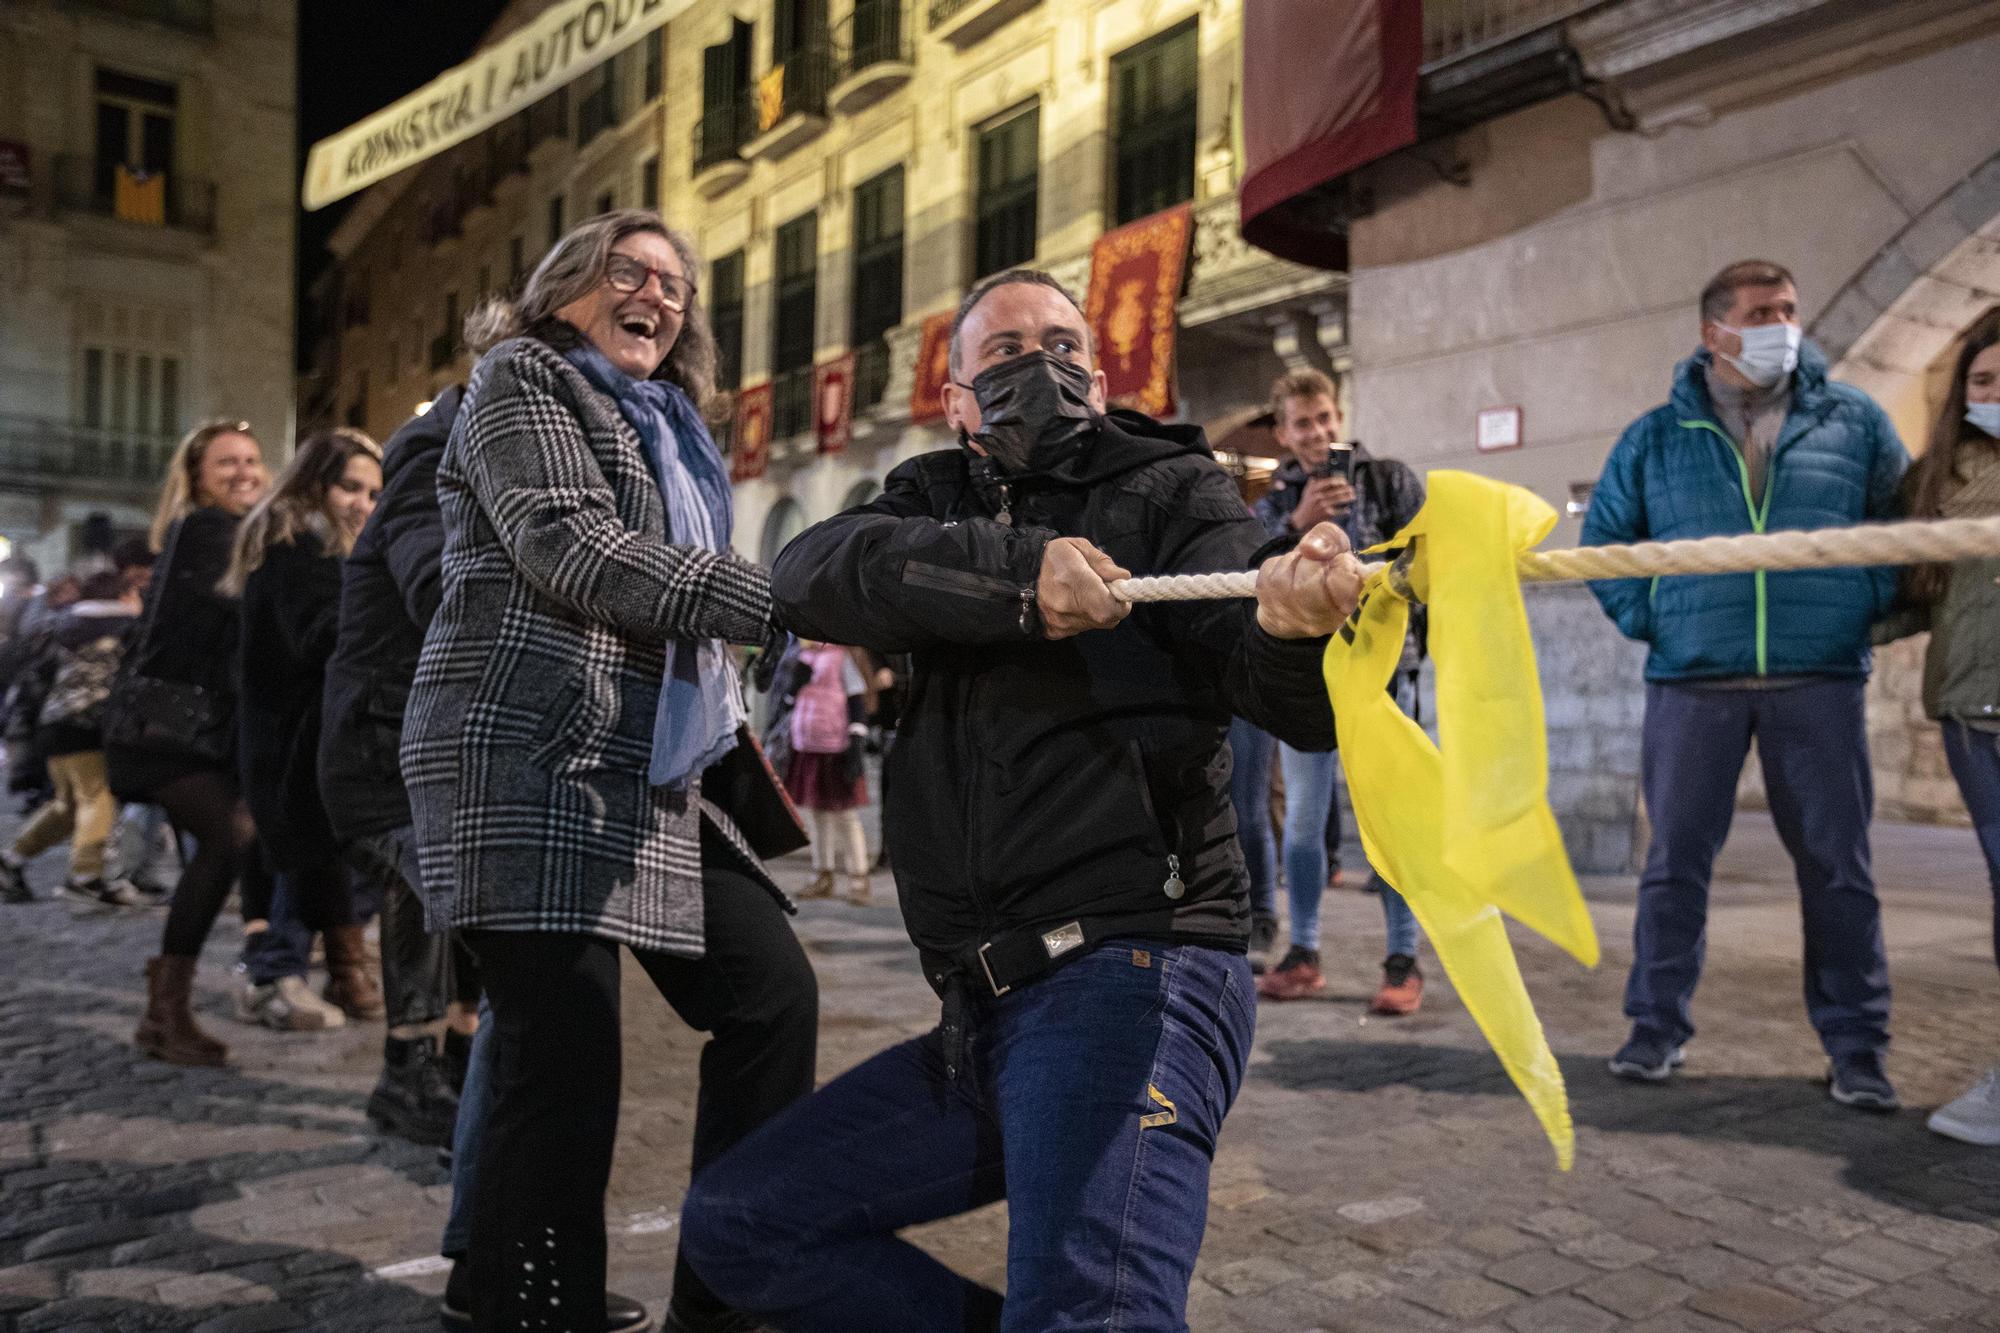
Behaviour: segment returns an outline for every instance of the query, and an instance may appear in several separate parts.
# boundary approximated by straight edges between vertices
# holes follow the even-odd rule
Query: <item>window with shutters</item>
[[[737,19],[728,40],[704,49],[702,100],[703,113],[694,133],[694,164],[696,172],[736,155],[740,146],[750,138],[755,129],[751,72],[753,25]]]
[[[640,193],[641,207],[648,210],[658,211],[660,199],[660,168],[659,157],[655,155],[647,159],[641,166],[640,179]]]
[[[904,222],[904,168],[900,164],[860,184],[854,191],[854,261],[850,340],[856,355],[854,394],[858,406],[871,406],[881,401],[888,377],[887,331],[903,321]]]
[[[717,344],[717,388],[732,390],[740,388],[742,376],[745,292],[745,254],[739,250],[713,261],[710,274],[709,303],[711,325]]]
[[[1111,58],[1111,119],[1114,137],[1112,223],[1118,225],[1193,199],[1199,65],[1196,21],[1192,19]]]
[[[175,165],[177,90],[175,85],[99,67],[95,74],[95,128],[94,185],[100,199],[109,202],[117,198],[117,178],[121,168],[133,178],[171,174]]]
[[[663,61],[664,29],[656,29],[645,38],[643,64],[643,97],[648,102],[658,99],[663,93]]]
[[[1039,107],[1033,103],[977,131],[975,161],[975,213],[974,280],[1033,259],[1036,250],[1039,167]]]
[[[772,357],[773,379],[773,436],[778,439],[802,433],[811,426],[811,376],[816,339],[817,239],[816,212],[809,212],[777,229],[776,237],[776,277],[774,287]]]

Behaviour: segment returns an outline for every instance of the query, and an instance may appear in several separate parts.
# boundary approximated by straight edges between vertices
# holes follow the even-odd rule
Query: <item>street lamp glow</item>
[[[433,400],[422,400],[416,406],[415,411],[415,415],[420,416],[427,414],[433,405]]]

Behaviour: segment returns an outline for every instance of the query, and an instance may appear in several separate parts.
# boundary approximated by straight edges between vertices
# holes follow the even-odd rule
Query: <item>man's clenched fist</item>
[[[1113,628],[1130,613],[1131,605],[1112,596],[1107,584],[1131,575],[1090,542],[1080,538],[1065,537],[1051,540],[1046,547],[1037,586],[1037,598],[1046,637],[1052,640],[1064,639],[1088,630]]]
[[[1267,562],[1260,568],[1257,582],[1258,622],[1266,632],[1283,639],[1315,638],[1330,634],[1356,609],[1365,577],[1361,562],[1352,555],[1345,532],[1329,522],[1314,527],[1292,552]]]

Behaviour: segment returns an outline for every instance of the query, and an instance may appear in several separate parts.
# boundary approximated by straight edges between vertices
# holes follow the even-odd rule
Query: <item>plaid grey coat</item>
[[[427,634],[409,700],[400,758],[413,807],[429,926],[588,933],[635,947],[694,957],[703,953],[700,824],[704,812],[756,868],[730,820],[691,792],[683,800],[649,784],[647,772],[668,636],[760,642],[771,615],[768,574],[735,555],[667,544],[663,500],[635,435],[616,407],[546,342],[519,337],[494,347],[476,366],[440,465],[438,485],[445,532],[442,603]]]

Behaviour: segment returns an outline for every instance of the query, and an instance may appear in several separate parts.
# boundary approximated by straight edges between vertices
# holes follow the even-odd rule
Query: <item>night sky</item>
[[[419,87],[446,68],[466,58],[504,6],[502,0],[301,0],[297,171],[302,173],[307,149],[315,142]],[[331,261],[324,245],[352,200],[346,200],[310,214],[299,214],[297,303],[301,365],[308,349],[304,325],[309,282]]]

